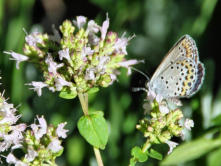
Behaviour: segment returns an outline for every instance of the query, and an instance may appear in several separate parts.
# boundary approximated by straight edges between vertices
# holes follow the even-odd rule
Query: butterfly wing
[[[198,55],[198,51],[195,42],[189,35],[185,35],[174,45],[155,72],[148,85],[151,90],[155,91],[155,93],[160,95],[165,98],[174,98],[187,97],[191,96],[196,93],[201,86],[203,81],[204,73],[204,69],[203,65],[199,60]]]

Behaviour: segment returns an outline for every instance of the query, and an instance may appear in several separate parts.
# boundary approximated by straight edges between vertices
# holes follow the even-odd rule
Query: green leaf
[[[219,148],[219,149],[211,153],[210,154],[208,157],[208,161],[207,159],[208,163],[208,166],[220,166],[221,160],[221,156],[220,158],[221,154],[221,148]]]
[[[76,91],[66,92],[68,91],[62,91],[59,93],[59,97],[66,99],[72,99],[76,97],[77,95]]]
[[[108,137],[108,127],[106,122],[103,116],[100,112],[95,113],[94,111],[93,113],[89,115],[85,115],[80,118],[77,125],[80,133],[86,140],[87,142],[96,147],[102,149],[104,149],[107,143]]]
[[[135,158],[140,162],[145,162],[148,158],[148,157],[147,153],[143,152],[142,151],[140,147],[137,146],[133,148],[131,152],[131,155],[135,157],[133,158]]]
[[[150,151],[148,155],[153,158],[158,160],[162,160],[163,157],[161,153],[158,152],[153,149],[150,149]]]
[[[99,91],[99,88],[97,87],[92,87],[94,88],[90,88],[87,93],[90,94],[91,94],[95,93]]]
[[[220,139],[214,140],[203,138],[201,138],[194,141],[188,142],[181,145],[176,148],[175,149],[172,154],[171,154],[164,159],[161,163],[162,166],[167,165],[178,165],[178,164],[193,160],[207,153],[215,148],[220,146],[221,145],[221,141]]]

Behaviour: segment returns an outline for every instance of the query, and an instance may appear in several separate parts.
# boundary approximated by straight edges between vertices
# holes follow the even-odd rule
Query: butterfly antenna
[[[143,75],[147,80],[148,81],[151,79],[143,72],[133,67],[131,67],[131,69]]]

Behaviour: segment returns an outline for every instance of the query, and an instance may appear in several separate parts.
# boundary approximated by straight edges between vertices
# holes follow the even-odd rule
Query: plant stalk
[[[84,115],[89,115],[88,110],[88,95],[87,93],[81,94],[83,93],[79,93],[78,95],[81,105]],[[103,163],[101,155],[99,149],[95,147],[93,147],[96,158],[98,165],[99,166],[103,166]]]
[[[149,149],[151,145],[148,139],[147,140],[142,149],[142,152],[146,152],[147,150],[148,149]]]

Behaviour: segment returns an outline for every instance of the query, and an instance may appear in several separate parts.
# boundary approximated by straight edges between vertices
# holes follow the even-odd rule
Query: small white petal
[[[17,158],[11,153],[10,152],[7,156],[6,161],[8,164],[15,164],[17,162]]]
[[[60,50],[58,53],[59,55],[59,59],[62,60],[63,60],[63,58],[67,59],[69,62],[71,59],[69,53],[69,48],[65,48],[67,49]]]
[[[140,61],[133,59],[134,60],[130,60],[117,63],[122,67],[124,67],[128,69],[128,75],[132,74],[131,73],[131,66],[137,64],[141,62],[142,62],[144,61]]]
[[[11,60],[15,60],[16,62],[16,68],[19,69],[19,63],[23,61],[27,61],[29,58],[27,56],[13,52],[14,51],[9,52],[5,51],[3,52],[12,56],[13,57],[9,59]]]
[[[82,58],[82,60],[86,61],[87,60],[86,56],[88,55],[92,55],[94,53],[94,49],[93,51],[90,47],[83,47],[81,54]]]
[[[59,76],[60,77],[55,78],[55,86],[57,91],[60,91],[63,87],[64,86],[71,86],[72,85],[71,82],[66,81],[66,80]]]
[[[90,20],[88,23],[87,31],[90,33],[88,34],[93,33],[97,33],[99,31],[100,27],[100,26],[97,25],[94,20]]]
[[[31,124],[31,127],[34,133],[36,139],[39,140],[43,135],[47,133],[47,123],[43,116],[41,117],[37,117],[38,121],[39,121],[39,125],[33,124]]]
[[[25,155],[25,159],[29,162],[32,162],[35,158],[36,157],[38,156],[38,153],[32,149],[28,148],[28,154]]]
[[[86,22],[86,17],[82,16],[77,16],[76,20],[77,21],[73,20],[73,23],[80,29],[83,27]]]
[[[37,42],[38,43],[42,43],[43,42],[42,38],[39,37],[39,32],[35,32],[31,33],[31,34],[26,36],[25,39],[25,40],[28,44],[28,45],[36,47]]]
[[[60,123],[57,128],[56,131],[57,136],[62,138],[66,138],[67,136],[67,134],[65,134],[69,131],[65,129],[64,130],[64,126],[68,123],[64,122],[66,123]]]
[[[194,127],[194,121],[190,119],[186,119],[184,123],[185,128],[189,130],[191,130],[192,127]]]
[[[101,75],[102,74],[104,73],[106,68],[106,64],[110,61],[110,57],[108,56],[100,56],[102,57],[98,57],[99,64],[97,66],[97,70],[100,71]]]
[[[29,89],[32,89],[37,92],[38,96],[41,96],[42,94],[42,88],[49,86],[43,82],[40,82],[32,81],[32,83],[25,84],[28,85],[32,86],[34,87]]]
[[[160,112],[163,114],[168,114],[169,112],[169,108],[164,104],[160,104],[159,107]]]
[[[100,32],[101,30],[101,39],[104,40],[106,36],[108,28],[109,28],[109,22],[108,13],[106,16],[106,20],[103,22]]]
[[[57,74],[57,69],[61,68],[64,64],[63,63],[59,64],[58,65],[55,61],[54,63],[52,56],[49,54],[45,60],[45,62],[48,66],[48,70],[50,73]]]
[[[85,79],[88,80],[95,80],[96,76],[95,78],[95,69],[93,68],[87,68],[86,70]]]
[[[110,85],[111,84],[116,80],[117,80],[117,78],[116,74],[110,74],[111,81]]]
[[[63,146],[62,148],[61,143],[58,139],[53,139],[51,143],[49,144],[47,148],[51,150],[51,151],[55,153],[61,150],[62,150]]]
[[[168,154],[170,154],[173,150],[178,144],[178,143],[171,141],[167,140],[169,141],[164,142],[168,144],[169,148]]]
[[[118,38],[114,46],[117,53],[121,53],[127,55],[126,47],[128,44],[129,39],[123,36],[126,34],[124,33],[121,38]]]

